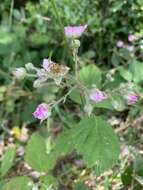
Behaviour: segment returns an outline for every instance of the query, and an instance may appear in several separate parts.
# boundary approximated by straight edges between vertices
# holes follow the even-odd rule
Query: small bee
[[[69,70],[69,67],[57,64],[58,63],[53,63],[50,69],[50,73],[54,76],[52,77],[60,77],[66,75]]]

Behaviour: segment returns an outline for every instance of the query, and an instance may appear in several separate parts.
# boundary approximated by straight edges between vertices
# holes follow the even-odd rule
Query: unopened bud
[[[28,71],[33,70],[35,70],[35,68],[33,64],[31,63],[27,63],[25,66],[25,67]]]
[[[17,68],[13,71],[12,72],[15,77],[16,78],[20,80],[24,79],[26,75],[26,71],[25,68],[21,67],[19,68]]]
[[[91,115],[93,108],[94,107],[90,104],[86,104],[84,107],[84,111],[88,114],[89,117]]]

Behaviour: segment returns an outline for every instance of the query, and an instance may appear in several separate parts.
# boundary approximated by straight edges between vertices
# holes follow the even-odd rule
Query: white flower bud
[[[35,68],[33,64],[29,62],[29,63],[26,64],[25,67],[28,71],[35,70]]]
[[[76,39],[74,41],[74,46],[77,48],[81,47],[80,46],[80,41]]]
[[[16,68],[13,72],[12,70],[12,73],[15,77],[16,78],[20,80],[24,79],[27,73],[26,72],[25,68],[21,67],[20,68]]]
[[[84,107],[84,111],[88,114],[89,117],[91,115],[93,108],[94,107],[90,104],[86,104]]]

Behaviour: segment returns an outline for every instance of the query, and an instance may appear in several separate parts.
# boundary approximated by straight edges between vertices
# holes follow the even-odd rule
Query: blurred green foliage
[[[43,89],[42,92],[36,90],[32,90],[32,85],[31,81],[24,81],[22,85],[16,81],[13,82],[10,74],[13,68],[23,66],[28,62],[32,62],[36,65],[40,66],[43,58],[51,56],[53,60],[68,65],[72,66],[71,54],[63,34],[63,27],[67,25],[77,25],[86,24],[88,25],[88,29],[81,40],[81,45],[79,53],[81,57],[81,65],[84,65],[90,62],[94,62],[98,65],[101,65],[107,72],[107,69],[119,66],[119,65],[132,62],[134,58],[128,50],[124,48],[119,50],[115,47],[118,40],[123,40],[126,44],[128,35],[130,33],[142,36],[143,34],[143,13],[143,5],[142,0],[99,0],[101,1],[95,0],[54,0],[56,7],[53,4],[51,0],[28,1],[12,0],[5,0],[1,2],[0,11],[0,65],[0,103],[1,107],[0,116],[0,120],[15,118],[15,120],[11,122],[11,125],[18,125],[25,120],[25,121],[29,123],[34,121],[30,118],[27,110],[33,111],[36,103],[42,97],[44,101],[47,97],[52,95],[57,92]],[[114,83],[105,84],[109,86],[116,85],[117,79]],[[123,76],[127,75],[122,72],[121,70]],[[136,54],[140,54],[138,50]],[[30,105],[27,104],[31,101]]]
[[[143,80],[142,67],[142,56],[143,50],[139,49],[139,45],[143,45],[143,0],[71,0],[56,0],[54,5],[51,0],[3,0],[0,5],[0,94],[0,125],[5,131],[5,120],[8,121],[8,127],[20,126],[24,123],[29,124],[33,123],[34,119],[31,114],[34,110],[38,101],[46,101],[47,97],[52,99],[56,96],[61,95],[64,91],[57,93],[57,88],[49,86],[40,90],[32,88],[32,81],[26,79],[22,82],[14,81],[11,74],[12,68],[24,66],[26,63],[31,62],[40,67],[43,58],[51,56],[53,60],[71,67],[73,62],[70,53],[63,31],[64,26],[69,25],[78,25],[87,24],[88,28],[81,40],[80,55],[80,61],[81,67],[85,65],[80,71],[80,77],[85,85],[89,86],[93,83],[97,83],[97,86],[103,85],[102,87],[112,90],[123,82],[128,82],[132,81],[138,85],[142,85]],[[138,171],[134,169],[135,166],[129,165],[122,175],[122,183],[128,187],[134,179],[139,183],[143,182],[142,175]],[[120,49],[116,47],[117,41],[121,40],[128,44],[128,34],[134,34],[142,37],[138,44],[134,44],[136,51],[133,53],[125,48]],[[73,117],[78,113],[70,113],[70,111],[64,109],[60,111],[57,106],[54,114],[58,116],[63,123],[69,127],[71,123],[74,124]],[[142,105],[138,105],[130,110],[129,113],[133,118],[136,113],[142,113]],[[76,90],[70,95],[72,101],[81,104],[81,98]],[[94,107],[101,108],[112,109],[111,104],[105,100]],[[104,75],[108,74],[112,78],[113,73],[109,73],[110,69],[116,69],[120,67],[114,75],[114,81],[106,80]],[[34,164],[32,159],[35,152],[36,157],[37,141],[33,140],[36,147],[33,151],[27,149],[30,153],[30,163]],[[15,185],[17,178],[3,187],[8,190],[12,186],[16,189]],[[113,114],[108,111],[101,112],[106,119]],[[122,100],[117,102],[121,102],[118,111],[123,111],[125,107]],[[20,185],[27,183],[30,179],[20,178]],[[9,161],[9,168],[4,168],[3,176],[8,171],[13,161]],[[82,188],[89,189],[81,184],[77,184],[76,189]],[[74,107],[69,100],[69,108],[74,109]],[[40,179],[48,183],[50,179]],[[143,91],[138,86],[138,90],[141,94]],[[98,68],[98,66],[102,67],[103,73]],[[96,63],[96,65],[87,65],[89,63]],[[69,147],[64,146],[66,152]],[[97,108],[96,112],[98,116],[99,111]],[[43,145],[41,143],[40,151]],[[103,80],[106,83],[102,84]],[[133,137],[129,140],[132,141]],[[28,147],[32,146],[28,144]],[[134,177],[132,173],[136,175]],[[138,166],[138,161],[136,165]]]

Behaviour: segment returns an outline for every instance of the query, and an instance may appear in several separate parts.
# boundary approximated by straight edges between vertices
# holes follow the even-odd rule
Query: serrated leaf
[[[72,152],[74,148],[72,140],[72,130],[68,130],[63,132],[56,138],[54,145],[55,143],[54,150],[54,154],[56,157],[63,156]]]
[[[113,130],[108,123],[101,118],[99,117],[91,116],[93,117],[84,118],[77,126],[73,135],[73,142],[75,143],[75,147],[77,150],[83,157],[88,167],[95,167],[95,171],[97,175],[106,170],[112,167],[113,163],[114,165],[118,159],[119,153],[119,145],[118,140]]]
[[[82,83],[87,86],[90,87],[93,85],[97,85],[95,86],[100,87],[101,82],[102,78],[101,76],[101,72],[97,66],[93,65],[89,65],[84,67],[79,71],[79,78]]]
[[[43,136],[42,136],[38,133],[34,133],[31,137],[26,148],[25,160],[29,165],[30,166],[35,170],[41,172],[45,172],[51,169],[54,165],[56,161],[55,156],[54,158],[52,154],[47,154],[46,151],[46,141]]]
[[[15,177],[11,179],[10,180],[10,181],[5,184],[2,189],[3,190],[31,190],[32,188],[33,183],[30,178],[22,176],[21,177],[19,176],[20,177]]]
[[[113,130],[108,123],[101,118],[99,117],[91,116],[93,117],[88,117],[81,120],[81,122],[71,129],[66,131],[66,132],[61,133],[55,142],[54,151],[56,157],[60,157],[61,155],[65,155],[71,153],[75,148],[78,152],[78,153],[82,155],[85,162],[88,167],[94,167],[95,169],[96,174],[98,175],[102,172],[112,167],[113,164],[115,164],[118,158],[120,150],[119,147],[118,139]]]
[[[8,171],[11,167],[13,163],[14,158],[16,153],[15,148],[11,147],[7,149],[4,155],[4,157],[2,161],[0,170],[1,174],[1,177],[5,176]]]

